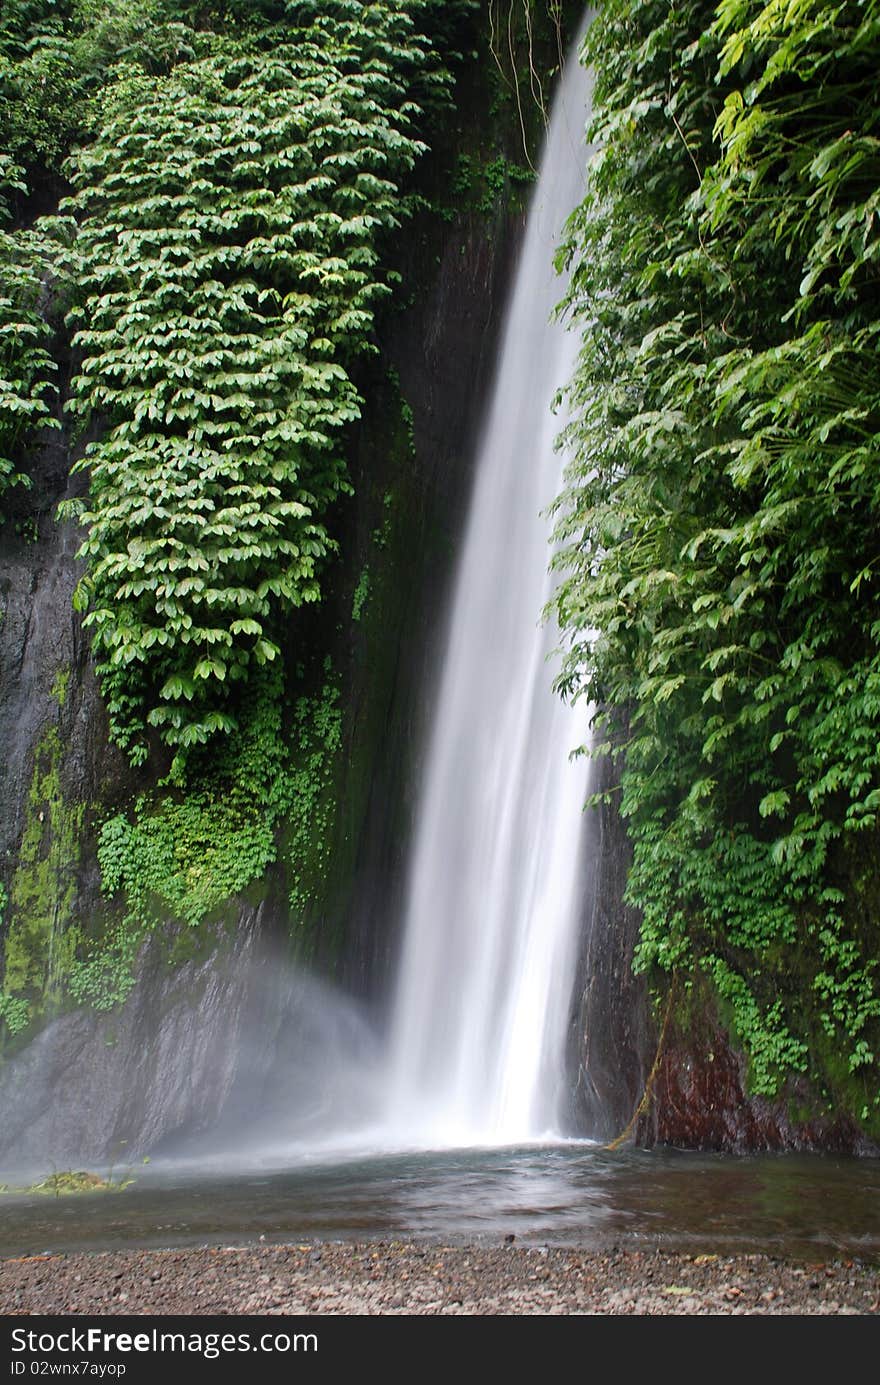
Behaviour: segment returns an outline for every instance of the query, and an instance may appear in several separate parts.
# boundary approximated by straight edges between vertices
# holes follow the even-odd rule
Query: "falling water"
[[[388,1121],[414,1143],[436,1145],[513,1143],[559,1132],[564,1062],[580,912],[582,808],[587,790],[587,762],[569,755],[585,738],[585,712],[566,706],[552,690],[555,631],[540,615],[552,592],[548,521],[541,514],[560,490],[564,458],[553,446],[562,422],[552,410],[554,395],[571,376],[578,344],[551,315],[563,288],[553,268],[554,251],[565,219],[582,195],[586,154],[583,139],[591,76],[571,59],[555,103],[505,326],[496,380],[477,464],[475,487],[453,598],[442,675],[410,865],[403,946],[392,1017]]]
[[[553,446],[563,423],[551,402],[572,374],[578,341],[551,317],[564,288],[553,268],[554,251],[567,215],[580,199],[587,156],[583,142],[590,78],[572,59],[556,101],[506,321],[493,394],[489,404],[456,584],[410,864],[403,944],[386,1052],[351,1000],[266,958],[248,972],[248,1001],[233,991],[235,1044],[204,1092],[227,1091],[222,1116],[208,1131],[188,1130],[165,1142],[164,1156],[203,1168],[258,1160],[261,1167],[412,1148],[519,1144],[563,1133],[562,1109],[568,1098],[565,1053],[583,905],[583,833],[588,761],[569,757],[585,740],[587,712],[567,706],[552,690],[557,632],[541,616],[551,594],[549,521],[541,515],[559,492],[564,458]],[[40,1115],[65,1054],[83,1047],[77,1017],[66,1016],[47,1032],[48,1059],[36,1048],[8,1073],[5,1106],[22,1111],[10,1150],[26,1161],[50,1143],[79,1158],[96,1129],[89,1102],[61,1104],[60,1123]],[[169,1128],[187,1095],[168,1075],[181,1067],[170,1050],[150,1071],[162,1074],[161,1089],[145,1088],[132,1107],[145,1113],[129,1147]],[[206,992],[207,1048],[229,994],[215,979]],[[172,1024],[169,1041],[189,1063],[192,1050],[185,1030]],[[151,1011],[142,1004],[130,1012],[132,1024]],[[120,1107],[108,1129],[132,1115]],[[99,1029],[90,1040],[108,1055]],[[33,1125],[34,1142],[21,1135]]]

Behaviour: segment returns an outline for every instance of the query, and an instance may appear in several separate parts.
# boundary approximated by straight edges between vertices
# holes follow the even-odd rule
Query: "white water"
[[[540,621],[551,592],[549,522],[541,514],[561,489],[564,458],[553,446],[563,421],[550,408],[556,392],[572,375],[577,349],[576,337],[550,318],[564,288],[553,268],[553,254],[565,219],[582,195],[587,154],[583,139],[591,79],[572,57],[557,95],[507,317],[455,589],[410,868],[403,945],[392,1015],[386,1119],[402,1142],[432,1146],[515,1143],[560,1133],[565,1081],[565,1051],[580,919],[582,808],[587,791],[588,761],[568,757],[586,738],[586,712],[568,707],[552,691],[555,628]]]
[[[541,617],[552,592],[550,522],[541,515],[560,490],[565,459],[554,443],[564,423],[551,404],[573,373],[578,340],[551,317],[565,287],[553,269],[554,251],[567,216],[581,197],[588,154],[583,141],[591,79],[572,57],[557,97],[506,319],[454,591],[409,870],[403,941],[387,1046],[378,1042],[351,999],[282,967],[261,978],[254,1008],[271,1030],[268,1062],[263,1021],[241,1050],[238,1100],[230,1105],[221,1133],[183,1143],[174,1158],[181,1164],[275,1168],[370,1158],[381,1152],[565,1141],[566,1044],[584,903],[583,832],[589,761],[569,757],[587,739],[588,710],[566,706],[552,690],[558,632]]]

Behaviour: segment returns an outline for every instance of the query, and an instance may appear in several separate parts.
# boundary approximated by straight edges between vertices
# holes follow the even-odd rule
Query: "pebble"
[[[663,1251],[626,1250],[616,1246],[603,1252],[505,1242],[451,1246],[395,1241],[353,1245],[339,1242],[146,1251],[132,1250],[0,1261],[0,1314],[236,1314],[577,1315],[864,1315],[880,1313],[880,1266],[860,1261],[817,1269],[756,1254],[692,1256]]]

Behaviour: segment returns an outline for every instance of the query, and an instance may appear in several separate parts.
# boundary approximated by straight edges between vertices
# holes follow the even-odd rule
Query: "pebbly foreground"
[[[0,1312],[4,1315],[63,1314],[458,1315],[863,1315],[880,1313],[880,1267],[851,1260],[795,1263],[762,1255],[696,1255],[640,1250],[581,1251],[572,1249],[501,1246],[446,1247],[407,1242],[382,1242],[365,1244],[317,1243],[299,1245],[152,1251],[125,1251],[33,1257],[0,1261]]]

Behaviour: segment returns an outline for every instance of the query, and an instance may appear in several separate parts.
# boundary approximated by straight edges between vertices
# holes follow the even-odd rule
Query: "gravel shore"
[[[405,1242],[326,1244],[72,1254],[0,1261],[0,1312],[5,1315],[44,1314],[153,1314],[518,1315],[525,1314],[676,1315],[863,1315],[880,1313],[880,1267],[855,1261],[792,1263],[760,1255],[695,1255],[626,1249],[601,1252],[510,1245],[454,1247]]]

